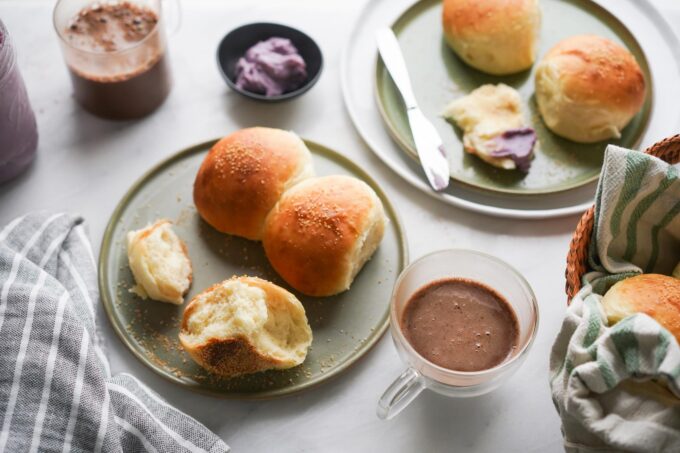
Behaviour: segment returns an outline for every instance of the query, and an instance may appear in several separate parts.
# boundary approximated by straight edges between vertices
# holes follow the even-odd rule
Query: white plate
[[[445,193],[436,193],[430,189],[418,164],[405,154],[390,137],[380,116],[375,100],[374,75],[377,52],[374,36],[375,29],[392,24],[414,1],[410,0],[369,0],[361,13],[343,53],[341,65],[341,79],[343,95],[348,112],[357,130],[368,145],[383,162],[410,184],[422,191],[449,204],[465,209],[491,215],[514,218],[549,218],[576,214],[584,211],[592,205],[596,184],[591,184],[572,190],[553,194],[520,196],[503,194],[495,194],[464,186],[453,181]],[[635,36],[647,56],[653,80],[654,98],[649,125],[641,141],[641,149],[680,131],[680,109],[677,103],[680,98],[680,42],[658,10],[646,0],[599,0],[595,2],[608,10],[624,23]]]

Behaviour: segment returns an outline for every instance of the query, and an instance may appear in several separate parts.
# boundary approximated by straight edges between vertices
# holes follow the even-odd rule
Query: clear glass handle
[[[182,13],[181,12],[181,5],[180,0],[163,0],[162,4],[164,11],[164,19],[166,26],[166,31],[171,35],[175,35],[179,31],[181,24]]]
[[[412,368],[408,368],[390,385],[379,400],[377,410],[377,414],[380,419],[388,420],[394,417],[413,401],[425,388],[424,380],[421,374]]]

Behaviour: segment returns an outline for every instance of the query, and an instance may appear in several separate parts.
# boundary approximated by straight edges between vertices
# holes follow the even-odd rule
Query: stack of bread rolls
[[[274,268],[289,285],[304,294],[314,296],[328,296],[347,290],[360,269],[376,250],[383,236],[385,219],[382,203],[373,190],[363,182],[350,176],[330,176],[315,178],[310,153],[301,139],[291,132],[261,127],[240,130],[222,139],[213,146],[200,167],[194,184],[194,202],[203,219],[219,231],[255,240],[262,240],[268,258]]]
[[[380,199],[366,183],[349,176],[314,177],[311,154],[304,142],[294,133],[272,128],[255,127],[240,130],[218,141],[207,154],[196,176],[193,194],[196,207],[202,218],[218,231],[252,240],[262,240],[266,254],[275,270],[296,290],[311,296],[328,296],[347,290],[358,273],[376,250],[384,234],[386,218]],[[211,286],[194,297],[184,311],[179,338],[184,349],[200,366],[217,375],[231,377],[272,369],[292,368],[304,362],[312,341],[312,334],[303,305],[291,292],[258,277],[234,277]],[[128,260],[137,284],[133,290],[142,297],[181,305],[192,281],[192,268],[186,245],[172,230],[170,221],[160,220],[153,224],[128,234]]]
[[[556,135],[579,143],[592,143],[621,136],[621,131],[642,108],[646,94],[646,82],[639,64],[627,49],[604,37],[593,35],[579,35],[566,38],[550,49],[537,66],[535,74],[536,104],[545,124]],[[442,25],[445,40],[458,57],[474,68],[493,75],[507,75],[530,69],[536,59],[540,32],[541,14],[538,0],[443,0]]]
[[[381,201],[369,186],[356,178],[345,176],[314,177],[311,155],[304,142],[293,133],[271,128],[255,127],[237,131],[217,142],[205,157],[195,179],[194,202],[201,217],[218,231],[254,240],[262,240],[266,254],[274,268],[288,284],[301,293],[314,296],[329,296],[348,289],[359,271],[377,248],[384,234],[385,216]],[[304,361],[312,341],[312,333],[302,304],[293,294],[274,284],[258,278],[244,276],[232,278],[212,286],[193,298],[184,312],[180,334],[181,345],[199,365],[218,376],[229,377],[271,369],[282,369],[297,366]]]

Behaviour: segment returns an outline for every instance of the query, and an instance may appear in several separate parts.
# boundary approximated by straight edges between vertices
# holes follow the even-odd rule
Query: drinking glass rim
[[[135,42],[132,46],[112,51],[98,51],[83,49],[73,45],[65,39],[62,30],[58,27],[56,17],[56,12],[59,6],[64,2],[70,0],[57,0],[53,10],[52,20],[53,26],[59,38],[64,44],[77,51],[92,55],[117,55],[136,49],[148,40],[157,32],[162,20],[162,1],[158,0],[158,20],[152,29],[144,38],[139,41]],[[90,3],[108,3],[110,2],[100,2],[99,0],[96,0]],[[116,0],[112,3],[120,3],[121,1]]]
[[[508,367],[526,354],[533,343],[537,334],[540,317],[537,300],[533,290],[524,276],[510,264],[492,255],[474,250],[459,248],[451,248],[427,253],[409,264],[401,273],[396,280],[390,301],[390,311],[391,331],[395,334],[406,349],[420,359],[426,364],[437,371],[451,376],[470,377],[478,377],[493,373]],[[410,270],[418,263],[433,256],[452,252],[462,252],[480,256],[495,262],[503,266],[515,276],[528,293],[534,315],[534,322],[528,339],[518,352],[509,359],[490,368],[476,371],[462,371],[445,368],[430,361],[417,351],[406,338],[402,331],[396,311],[395,296],[396,290]]]

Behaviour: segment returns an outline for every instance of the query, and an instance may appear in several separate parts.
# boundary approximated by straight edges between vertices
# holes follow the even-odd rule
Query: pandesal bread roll
[[[260,240],[265,219],[284,191],[300,181],[314,174],[310,153],[303,141],[294,133],[277,129],[257,127],[237,131],[222,139],[214,145],[204,160],[195,179],[193,195],[196,208],[203,219],[220,232],[231,234],[254,240]]]
[[[490,74],[503,75],[519,72],[530,68],[536,59],[538,38],[540,33],[541,14],[538,0],[443,0],[442,24],[444,35],[448,44],[458,56],[470,66]]]
[[[184,311],[179,338],[184,350],[201,366],[212,373],[225,377],[232,377],[272,369],[285,369],[299,365],[304,361],[312,341],[312,332],[307,320],[304,308],[296,297],[281,287],[262,279],[244,276],[232,278],[212,286],[194,297]]]
[[[127,249],[129,265],[137,285],[131,289],[141,297],[180,305],[184,302],[183,296],[188,290],[192,281],[192,268],[186,245],[173,231],[169,220],[159,220],[153,224],[139,230],[129,232],[127,236]]]
[[[358,272],[374,253],[382,239],[385,227],[385,215],[381,201],[372,189],[365,183],[353,177],[336,175],[308,179],[295,186],[285,193],[267,218],[263,239],[264,248],[269,261],[282,278],[298,291],[311,296],[329,296],[348,289]]]
[[[655,319],[658,323],[669,331],[680,343],[680,279],[658,274],[641,274],[621,281],[612,286],[606,293],[602,301],[609,323],[613,324],[635,313],[644,313]]]
[[[642,107],[645,99],[646,85],[644,76],[636,60],[628,50],[605,38],[594,35],[579,35],[562,40],[547,53],[538,65],[535,74],[535,91],[537,106],[546,126],[557,135],[580,143],[590,143],[612,138],[620,138],[622,130]]]
[[[644,412],[649,413],[660,412],[667,409],[670,406],[680,408],[680,400],[670,389],[667,384],[660,380],[655,379],[642,381],[638,380],[629,379],[619,383],[616,389],[645,399],[645,408]],[[616,405],[626,406],[630,406],[630,398],[623,397],[619,397],[617,392]],[[629,409],[622,407],[620,411],[613,408],[610,413],[620,413]]]

